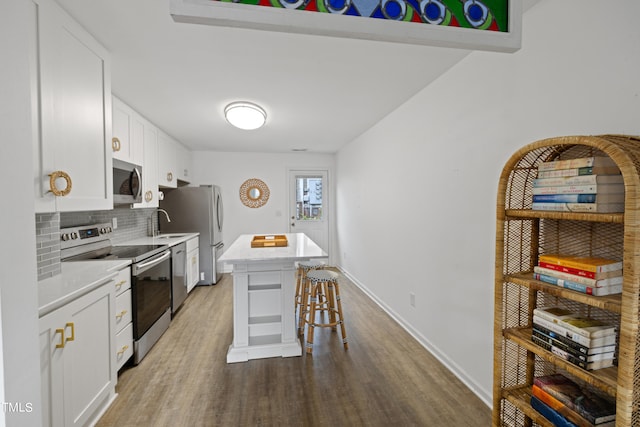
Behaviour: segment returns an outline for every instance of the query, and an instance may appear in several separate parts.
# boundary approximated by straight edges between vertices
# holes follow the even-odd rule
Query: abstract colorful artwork
[[[332,14],[336,14],[417,23],[503,32],[508,32],[508,0],[212,0],[217,1],[277,8],[282,8]]]

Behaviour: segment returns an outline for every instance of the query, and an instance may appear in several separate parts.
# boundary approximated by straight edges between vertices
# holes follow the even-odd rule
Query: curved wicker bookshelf
[[[503,169],[499,183],[497,202],[494,345],[493,426],[553,426],[529,406],[533,377],[558,372],[567,373],[572,377],[614,397],[616,401],[616,426],[640,426],[640,224],[640,137],[621,135],[596,136],[572,136],[544,139],[528,145],[513,154]],[[604,154],[613,159],[622,172],[625,189],[625,212],[608,214],[535,211],[531,209],[533,181],[536,177],[538,164],[548,161],[584,157]],[[595,371],[587,371],[571,364],[538,346],[531,339],[533,308],[559,303],[581,314],[601,319],[618,327],[618,340],[616,348],[616,366]],[[579,255],[601,256],[623,261],[623,291],[621,295],[595,297],[550,285],[533,279],[531,273],[540,254],[558,252]]]

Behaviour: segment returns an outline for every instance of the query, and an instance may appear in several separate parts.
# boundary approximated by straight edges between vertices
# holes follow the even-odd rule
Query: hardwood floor
[[[225,274],[223,280],[216,286],[195,288],[176,315],[169,329],[139,365],[121,370],[117,387],[118,397],[98,423],[97,427],[114,426],[346,426],[490,426],[491,410],[360,290],[341,275],[340,280],[349,350],[343,350],[339,332],[316,327],[313,355],[290,358],[271,358],[233,364],[226,364],[226,352],[232,340],[232,278]]]

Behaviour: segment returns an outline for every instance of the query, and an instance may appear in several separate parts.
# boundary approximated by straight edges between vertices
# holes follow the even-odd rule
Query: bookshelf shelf
[[[504,390],[502,396],[521,411],[523,413],[537,424],[543,427],[553,427],[553,424],[532,408],[529,403],[531,396],[531,387],[520,386],[513,388]]]
[[[505,211],[505,216],[509,219],[542,219],[573,220],[597,222],[620,223],[624,222],[624,213],[583,213],[563,212],[543,211],[528,209],[509,209]]]
[[[531,407],[531,387],[535,377],[558,373],[563,373],[614,398],[616,402],[616,426],[640,426],[640,388],[633,386],[640,383],[640,256],[640,178],[640,137],[620,135],[573,136],[544,139],[521,148],[507,161],[500,178],[497,201],[496,250],[494,308],[494,382],[493,427],[548,426],[554,425]],[[543,162],[572,159],[593,156],[609,156],[622,172],[625,191],[625,213],[582,213],[532,210],[532,190],[538,167]],[[586,371],[536,344],[532,338],[533,309],[553,305],[563,306],[580,315],[592,317],[617,327],[616,358],[613,367],[591,371]],[[622,295],[592,296],[533,279],[533,268],[537,263],[539,255],[556,253],[579,256],[598,256],[624,262]]]
[[[523,286],[527,287],[533,290],[544,292],[549,295],[571,300],[620,314],[622,305],[622,298],[621,294],[617,294],[604,296],[592,296],[546,283],[532,278],[532,272],[523,272],[514,274],[505,275],[505,280]]]
[[[516,343],[527,350],[563,369],[567,372],[574,376],[612,396],[616,396],[617,380],[617,367],[588,371],[582,369],[546,350],[534,343],[531,339],[532,328],[514,328],[504,330],[503,333],[506,338]]]

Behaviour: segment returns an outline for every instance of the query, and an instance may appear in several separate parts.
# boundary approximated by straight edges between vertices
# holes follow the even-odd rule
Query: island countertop
[[[251,242],[254,236],[253,234],[244,234],[239,236],[222,255],[218,260],[227,263],[254,261],[289,261],[302,260],[316,258],[326,258],[328,255],[316,243],[303,233],[285,233],[289,245],[281,247],[271,247],[251,248]]]

